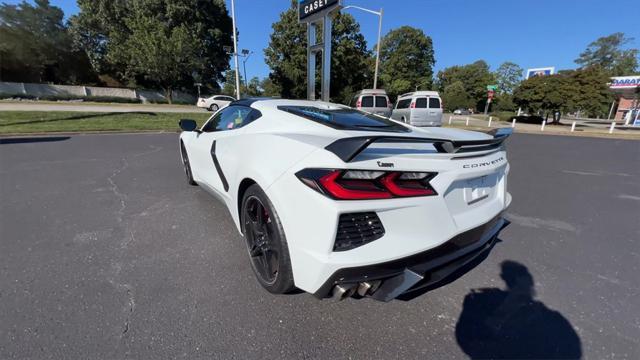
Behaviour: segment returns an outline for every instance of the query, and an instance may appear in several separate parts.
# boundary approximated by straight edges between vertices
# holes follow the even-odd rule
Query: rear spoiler
[[[350,162],[358,155],[373,143],[431,143],[439,153],[459,153],[483,151],[499,148],[502,144],[513,132],[513,128],[499,128],[491,131],[487,134],[493,135],[493,138],[482,140],[455,140],[415,137],[391,136],[364,136],[339,139],[324,148],[333,153],[345,162]]]

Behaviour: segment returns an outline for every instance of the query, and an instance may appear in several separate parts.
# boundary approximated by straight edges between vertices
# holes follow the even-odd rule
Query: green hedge
[[[498,112],[494,112],[490,113],[490,116],[499,118],[500,121],[505,121],[509,122],[512,117],[516,116],[516,114],[515,112],[505,111],[496,111]]]
[[[192,102],[179,100],[174,99],[172,103],[174,105],[196,105]],[[167,100],[166,99],[158,100],[150,100],[149,98],[148,103],[155,104],[169,104]]]

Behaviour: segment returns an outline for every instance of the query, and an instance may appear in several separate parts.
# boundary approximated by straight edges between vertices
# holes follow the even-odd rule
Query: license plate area
[[[494,176],[488,175],[466,180],[465,179],[464,198],[465,202],[470,206],[483,201],[490,198],[492,194],[493,190],[495,186],[495,181]]]

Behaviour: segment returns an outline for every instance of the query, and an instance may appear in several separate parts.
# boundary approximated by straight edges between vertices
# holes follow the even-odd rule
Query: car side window
[[[258,111],[249,107],[236,105],[227,107],[219,111],[205,126],[202,131],[204,132],[223,131],[237,129],[245,125],[258,118]]]
[[[218,112],[211,116],[207,121],[202,129],[202,132],[210,132],[215,131],[216,125],[218,124],[221,113],[219,110]]]
[[[415,108],[427,108],[427,98],[417,98]]]

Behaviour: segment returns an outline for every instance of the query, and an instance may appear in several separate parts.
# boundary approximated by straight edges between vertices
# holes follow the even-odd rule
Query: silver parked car
[[[357,93],[352,99],[349,106],[370,113],[383,116],[389,118],[391,115],[392,106],[384,89],[363,89]]]
[[[442,102],[438,92],[432,91],[416,91],[399,96],[391,116],[393,120],[401,121],[416,126],[441,126],[443,113]]]

